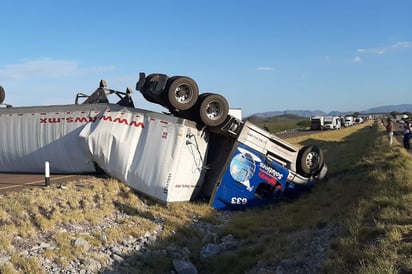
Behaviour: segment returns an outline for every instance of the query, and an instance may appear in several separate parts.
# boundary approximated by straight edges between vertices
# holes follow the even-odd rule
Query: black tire
[[[0,104],[2,104],[5,98],[5,92],[3,87],[1,85],[0,88]]]
[[[323,153],[318,146],[304,146],[299,152],[297,160],[297,169],[298,173],[304,176],[312,176],[318,174],[322,168],[324,164],[324,158]]]
[[[218,126],[224,122],[228,116],[229,110],[229,106],[227,100],[222,96],[218,94],[210,93],[204,93],[199,96],[199,107],[198,109],[200,117],[201,122],[210,127]]]
[[[169,79],[166,91],[167,91],[167,98],[171,108],[178,110],[186,110],[192,108],[196,103],[198,99],[199,95],[199,89],[197,83],[192,79],[188,77],[180,76],[176,76]]]

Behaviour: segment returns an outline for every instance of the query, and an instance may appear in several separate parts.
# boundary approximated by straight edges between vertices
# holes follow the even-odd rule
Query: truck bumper
[[[310,177],[305,177],[296,173],[297,172],[291,171],[290,172],[287,179],[288,182],[293,183],[298,185],[302,185],[307,184],[314,183],[318,182],[322,180],[326,177],[327,171],[327,166],[325,163],[322,168],[318,174],[314,176]]]

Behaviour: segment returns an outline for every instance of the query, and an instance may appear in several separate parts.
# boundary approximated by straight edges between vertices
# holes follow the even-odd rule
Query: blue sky
[[[123,91],[128,87],[134,88],[140,72],[152,73],[159,72],[171,75],[185,75],[193,78],[198,84],[201,92],[216,92],[226,97],[231,107],[242,108],[244,115],[269,111],[290,110],[359,111],[378,106],[412,103],[412,1],[408,0],[323,0],[209,0],[109,1],[105,0],[39,1],[5,0],[0,3],[1,42],[0,47],[0,83],[6,90],[6,103],[18,106],[61,104],[72,104],[77,92],[91,94],[97,87],[100,79],[106,79],[110,88]],[[146,102],[136,90],[133,95],[137,107],[158,111],[166,111],[162,107]]]

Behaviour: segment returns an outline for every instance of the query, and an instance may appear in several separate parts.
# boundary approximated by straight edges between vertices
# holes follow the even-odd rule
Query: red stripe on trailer
[[[160,121],[160,123],[167,124],[169,123],[166,121]]]

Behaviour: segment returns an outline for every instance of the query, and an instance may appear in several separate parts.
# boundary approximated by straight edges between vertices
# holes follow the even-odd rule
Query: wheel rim
[[[312,152],[308,154],[305,160],[306,166],[311,170],[315,169],[318,166],[319,162],[319,156],[316,152]]]
[[[206,107],[206,111],[207,117],[211,120],[218,120],[222,115],[222,110],[221,105],[217,102],[210,102]]]
[[[193,93],[191,89],[188,85],[179,85],[175,90],[174,94],[175,96],[176,101],[182,104],[187,102],[191,100],[193,96]]]

